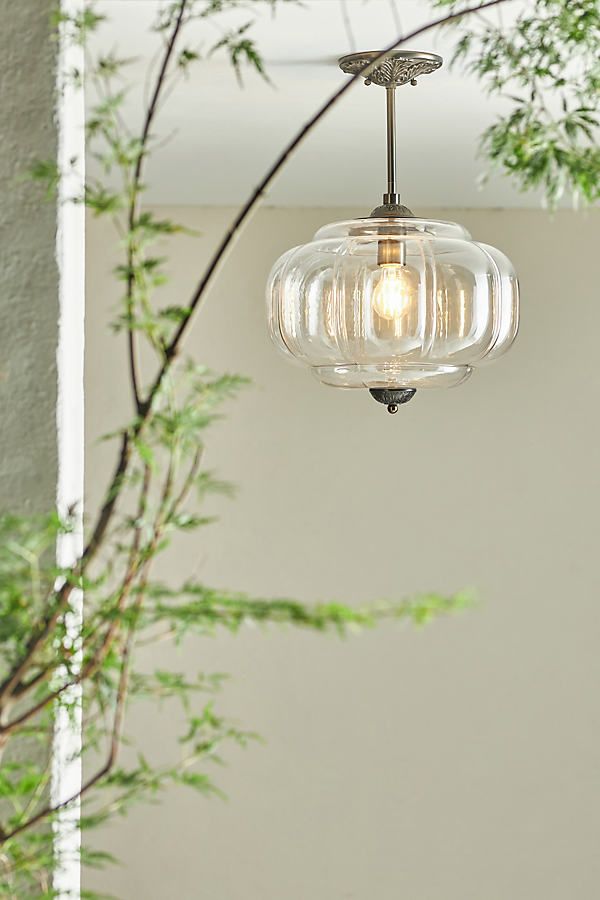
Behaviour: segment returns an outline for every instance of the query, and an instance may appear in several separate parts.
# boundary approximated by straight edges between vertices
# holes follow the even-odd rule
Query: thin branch
[[[165,523],[170,521],[175,515],[187,498],[197,476],[199,469],[203,453],[203,448],[199,448],[195,454],[192,463],[184,480],[181,488],[168,510],[164,518]],[[172,637],[173,631],[170,627],[168,631],[159,636],[147,641],[138,642],[138,646],[142,646]]]
[[[115,610],[117,614],[122,612],[129,596],[136,576],[139,572],[140,556],[144,518],[147,510],[152,471],[150,466],[147,462],[144,466],[144,471],[136,515],[134,533],[129,555],[129,560]],[[119,618],[116,614],[110,623],[99,649],[87,668],[86,677],[92,677],[104,661],[110,649],[119,626]]]
[[[150,467],[146,466],[138,507],[138,520],[130,556],[130,561],[119,599],[118,609],[122,611],[133,586],[137,574],[142,573],[142,579],[134,610],[139,613],[147,583],[152,554],[160,539],[164,526],[180,501],[184,499],[193,483],[201,457],[200,449],[195,455],[194,460],[180,492],[172,505],[169,504],[175,479],[175,468],[172,456],[162,489],[156,521],[151,541],[141,561],[139,554],[141,549],[142,518],[145,512],[150,484]],[[60,698],[65,691],[92,677],[101,667],[117,636],[119,622],[116,617],[109,626],[100,646],[92,658],[76,677],[59,687],[12,721],[0,727],[0,737],[5,738],[51,703]],[[78,793],[54,808],[48,807],[8,835],[0,835],[0,844],[11,837],[80,797],[108,772],[116,759],[118,748],[118,739],[113,728],[113,741],[107,762]],[[128,658],[135,633],[135,621],[130,623],[123,658],[124,663]],[[121,713],[115,716],[119,734]]]
[[[50,635],[61,615],[67,607],[68,601],[74,585],[70,582],[65,582],[59,590],[57,596],[56,603],[52,610],[41,624],[39,628],[31,637],[21,659],[15,665],[0,685],[0,712],[4,709],[8,701],[16,694],[21,678],[27,670],[36,654]]]
[[[203,452],[203,448],[199,448],[196,452],[192,463],[179,493],[173,502],[166,517],[167,521],[172,518],[185,500],[197,476]]]
[[[80,684],[95,675],[103,664],[117,637],[120,625],[119,614],[124,610],[138,575],[142,572],[142,578],[146,578],[150,560],[162,535],[164,527],[185,497],[194,482],[202,451],[198,450],[180,493],[170,506],[175,476],[174,450],[171,457],[160,498],[151,541],[146,548],[142,548],[141,540],[151,481],[151,469],[147,463],[144,468],[144,476],[136,516],[136,525],[127,568],[120,590],[114,616],[91,657],[76,676],[48,693],[37,702],[9,722],[0,725],[0,741],[4,741],[21,726],[63,695],[65,691]],[[50,676],[54,670],[53,665],[38,673],[17,693],[21,696],[32,687]]]
[[[119,619],[116,615],[110,623],[98,648],[76,676],[48,693],[37,702],[11,721],[0,725],[0,740],[3,740],[50,704],[61,697],[65,691],[81,683],[95,674],[101,666],[111,648],[120,625]],[[122,612],[129,597],[136,577],[140,570],[140,554],[144,515],[146,511],[151,481],[151,467],[146,463],[137,509],[135,528],[126,571],[120,590],[115,612]],[[25,684],[16,686],[15,695],[21,697],[42,681],[49,678],[55,670],[55,666],[51,665],[43,669]]]
[[[37,630],[32,636],[22,656],[0,685],[0,709],[12,696],[36,654],[50,636],[60,617],[68,607],[68,603],[74,586],[73,580],[81,576],[101,545],[109,525],[131,457],[132,436],[129,431],[125,431],[122,436],[121,447],[116,466],[103,505],[100,510],[96,524],[79,563],[73,570],[71,580],[63,584],[57,593],[55,604]],[[133,433],[136,437],[139,429],[134,426]]]
[[[130,580],[134,574],[134,563],[139,552],[142,532],[141,524],[145,513],[150,488],[151,472],[150,466],[146,464],[144,468],[144,473],[136,517],[136,524],[125,577],[120,593],[118,609],[122,609],[123,604],[127,597],[127,588]],[[21,699],[40,683],[48,679],[55,670],[55,665],[53,664],[41,669],[28,682],[15,681],[14,674],[7,688],[16,696]],[[26,711],[19,719],[16,724],[21,724],[32,715],[44,708],[50,701],[58,698],[66,688],[72,687],[90,674],[83,671],[77,680],[64,685],[38,703],[36,707]],[[57,621],[61,614],[59,609],[53,613],[53,625]],[[0,735],[11,732],[3,729],[0,724]],[[46,629],[50,626],[47,622]],[[115,618],[113,625],[117,622]],[[13,721],[11,727],[15,724]]]
[[[122,434],[120,451],[116,466],[103,504],[100,510],[95,526],[82,555],[81,570],[85,570],[87,564],[93,559],[103,540],[109,525],[131,457],[132,439],[138,436],[141,429],[141,423],[137,420],[131,431],[127,430]]]
[[[108,756],[103,766],[73,795],[55,806],[48,805],[33,816],[10,831],[0,833],[0,845],[6,842],[50,816],[55,814],[81,798],[104,777],[109,774],[117,760],[120,746],[129,678],[130,661],[134,630],[132,625],[129,631],[123,652],[121,669],[115,705],[115,712]]]
[[[388,0],[391,11],[392,17],[394,21],[394,26],[399,33],[402,27],[399,12],[396,4],[396,0]]]
[[[342,19],[348,40],[350,52],[355,52],[356,48],[356,44],[347,5],[347,0],[340,0],[341,11]]]
[[[133,272],[134,250],[131,234],[134,228],[144,160],[151,129],[157,110],[160,98],[166,79],[168,68],[173,55],[178,37],[182,27],[188,0],[180,0],[180,5],[175,24],[167,42],[152,96],[147,110],[140,140],[140,145],[132,182],[128,215],[128,223],[129,237],[127,253],[127,284],[126,295],[127,313],[130,318],[133,314],[133,298],[134,276]],[[128,331],[128,351],[130,376],[136,411],[139,412],[141,403],[139,380],[139,367],[136,342],[136,334],[131,322]]]

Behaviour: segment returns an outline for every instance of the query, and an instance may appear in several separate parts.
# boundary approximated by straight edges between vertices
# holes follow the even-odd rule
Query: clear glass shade
[[[287,355],[310,367],[321,382],[340,387],[401,388],[452,386],[461,383],[476,366],[500,356],[511,345],[517,333],[519,295],[517,277],[510,262],[499,250],[473,241],[461,225],[414,218],[364,218],[328,225],[320,229],[310,243],[291,249],[278,260],[270,274],[267,293],[270,334],[278,347]]]

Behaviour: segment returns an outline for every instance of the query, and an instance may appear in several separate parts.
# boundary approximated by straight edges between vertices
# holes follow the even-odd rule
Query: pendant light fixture
[[[273,341],[285,354],[308,366],[323,384],[346,388],[365,388],[392,413],[413,397],[417,389],[460,385],[474,368],[503,354],[513,342],[518,328],[519,287],[511,262],[498,249],[473,241],[466,229],[456,223],[421,219],[403,205],[397,192],[395,94],[397,86],[417,83],[417,78],[440,68],[443,59],[435,54],[402,50],[391,53],[371,68],[364,81],[385,87],[387,114],[387,192],[369,217],[334,223],[320,228],[309,243],[290,249],[277,261],[270,275],[267,292],[269,327]],[[348,75],[364,71],[380,53],[376,51],[345,55],[338,63]]]

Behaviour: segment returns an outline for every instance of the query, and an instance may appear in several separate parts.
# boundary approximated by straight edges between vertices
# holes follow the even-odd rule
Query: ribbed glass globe
[[[310,368],[319,380],[332,386],[393,389],[453,386],[467,379],[473,368],[504,353],[515,339],[518,326],[519,289],[516,275],[509,260],[497,249],[474,241],[459,224],[415,218],[372,217],[331,224],[320,229],[310,243],[291,249],[278,260],[269,277],[267,296],[270,333],[278,348]]]

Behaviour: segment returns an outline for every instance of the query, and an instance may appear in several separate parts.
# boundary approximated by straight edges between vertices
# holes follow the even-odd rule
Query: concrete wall
[[[59,303],[59,279],[56,255],[57,204],[44,201],[43,191],[24,177],[33,160],[56,160],[58,139],[56,77],[59,46],[50,36],[50,15],[56,5],[54,0],[0,0],[0,108],[1,118],[0,167],[0,513],[48,513],[55,509],[58,471],[57,413],[57,358]],[[46,761],[49,751],[32,738],[21,737],[9,745],[5,761],[16,758]]]
[[[597,544],[599,478],[598,372],[598,216],[534,211],[445,210],[440,215],[464,223],[476,237],[506,251],[522,276],[523,308],[521,336],[511,353],[455,391],[423,393],[391,418],[364,393],[328,390],[278,356],[264,332],[263,287],[270,265],[283,250],[309,238],[317,226],[357,211],[263,209],[246,233],[197,322],[187,349],[201,362],[253,376],[254,382],[213,431],[206,463],[239,484],[239,500],[219,503],[220,523],[183,543],[167,559],[162,573],[175,583],[187,575],[258,594],[363,602],[425,590],[478,589],[481,607],[420,632],[392,625],[346,642],[306,634],[257,631],[147,651],[139,663],[233,673],[220,708],[265,737],[267,745],[225,754],[230,766],[214,773],[231,802],[209,801],[175,790],[162,806],[139,809],[104,833],[100,841],[126,864],[89,881],[128,900],[192,900],[508,900],[595,900],[600,890],[597,684],[600,676]],[[111,448],[95,440],[130,416],[123,341],[106,330],[120,293],[111,278],[113,240],[99,223],[91,222],[88,252],[88,503],[97,502],[112,462]],[[204,261],[231,215],[229,210],[166,210],[202,232],[201,239],[181,238],[173,257],[169,302],[185,302]],[[178,710],[142,706],[131,711],[128,727],[152,760],[177,758]]]
[[[56,159],[57,143],[55,81],[58,44],[50,39],[50,12],[56,4],[50,0],[0,0],[0,59],[0,103],[2,126],[0,161],[0,351],[0,510],[48,512],[55,503],[57,468],[56,409],[56,351],[58,335],[58,276],[56,262],[56,206],[43,200],[41,189],[21,178],[34,159]]]

